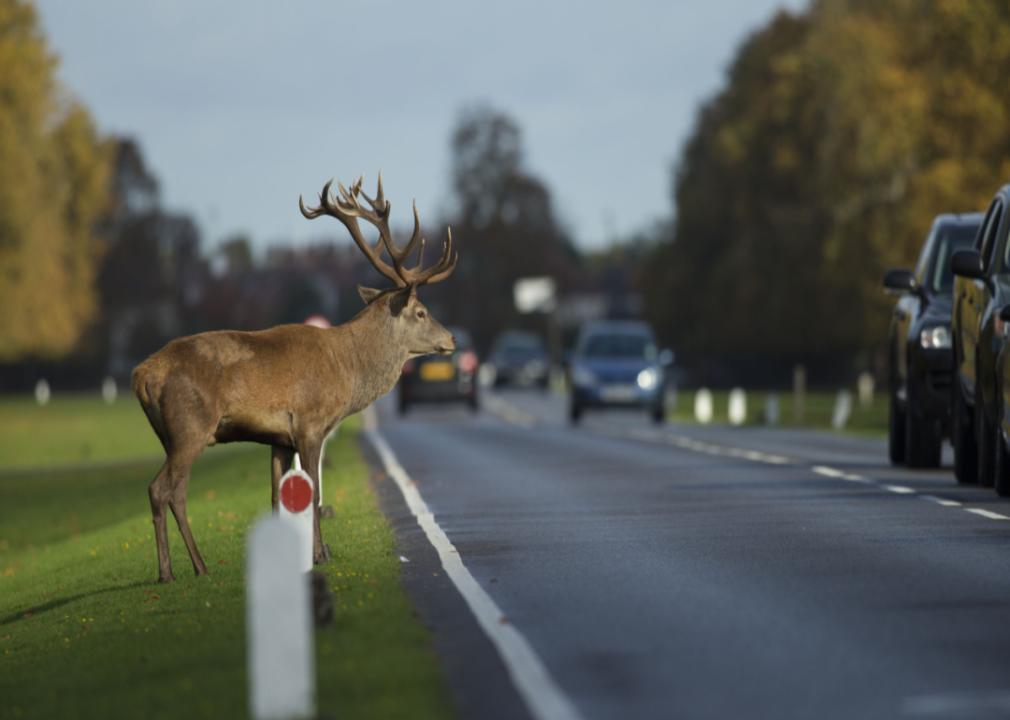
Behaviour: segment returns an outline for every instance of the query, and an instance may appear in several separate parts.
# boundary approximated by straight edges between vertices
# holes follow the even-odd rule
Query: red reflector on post
[[[312,503],[313,489],[311,481],[304,473],[294,472],[283,481],[280,488],[280,499],[286,510],[292,513],[299,513],[303,511]]]

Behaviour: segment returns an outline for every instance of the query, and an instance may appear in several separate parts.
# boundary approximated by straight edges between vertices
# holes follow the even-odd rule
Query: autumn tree
[[[674,174],[674,223],[642,267],[647,312],[663,335],[698,367],[712,368],[721,357],[737,371],[749,361],[784,379],[791,364],[800,360],[837,373],[871,365],[885,340],[889,300],[879,289],[885,267],[911,265],[933,217],[939,213],[977,210],[1010,174],[1010,118],[1005,106],[1006,68],[1010,66],[1010,5],[994,2],[822,0],[801,14],[781,13],[743,44],[731,66],[726,87],[703,107]]]
[[[55,79],[56,60],[45,44],[34,8],[22,0],[0,0],[0,159],[0,334],[0,361],[9,362],[27,357],[54,358],[69,353],[95,316],[98,304],[94,286],[96,264],[102,248],[94,228],[106,207],[108,175],[108,144],[100,137],[85,109],[65,96]]]

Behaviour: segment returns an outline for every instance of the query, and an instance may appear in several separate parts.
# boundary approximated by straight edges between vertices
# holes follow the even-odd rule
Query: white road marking
[[[959,507],[963,504],[958,501],[925,494],[924,495],[920,495],[921,499],[947,507]]]
[[[484,393],[482,397],[482,402],[486,409],[507,422],[528,429],[533,428],[536,424],[536,418],[532,415],[521,410],[506,402],[492,393]]]
[[[606,429],[595,427],[593,431],[603,435],[649,442],[662,442],[687,450],[719,457],[729,457],[776,465],[800,464],[795,460],[784,456],[769,454],[749,449],[711,444],[682,435],[637,429]],[[962,502],[919,493],[916,489],[901,485],[886,484],[869,478],[824,465],[814,465],[810,469],[815,473],[825,477],[876,486],[883,490],[897,494],[915,496],[944,507],[962,507]],[[510,423],[529,428],[536,425],[536,418],[496,396],[487,393],[485,402],[490,410]],[[1010,516],[979,508],[963,508],[968,512],[993,520],[1010,520]]]
[[[908,716],[931,716],[944,718],[961,717],[989,717],[995,712],[1001,716],[1010,710],[1010,691],[994,691],[977,693],[953,693],[945,695],[928,695],[907,697],[902,701],[901,714]]]
[[[916,494],[915,490],[906,486],[894,485],[890,485],[886,484],[881,486],[884,489],[890,492],[898,494]]]
[[[364,413],[364,432],[381,459],[386,473],[394,479],[402,494],[406,503],[440,558],[444,570],[464,599],[483,630],[497,650],[519,693],[526,703],[531,715],[539,720],[581,720],[581,716],[553,679],[524,636],[507,619],[502,611],[466,568],[456,549],[438,524],[414,483],[378,430],[375,411],[370,407]]]
[[[964,508],[965,511],[971,513],[995,520],[1010,520],[1010,516],[1008,516],[998,513],[980,508]]]

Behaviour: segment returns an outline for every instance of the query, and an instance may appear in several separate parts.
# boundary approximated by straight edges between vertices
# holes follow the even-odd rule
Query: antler
[[[361,189],[363,178],[359,178],[348,190],[338,181],[339,198],[335,198],[329,193],[333,180],[325,184],[320,195],[320,205],[315,208],[306,208],[300,195],[299,206],[302,214],[310,220],[325,214],[335,217],[345,225],[354,241],[378,271],[400,287],[417,286],[441,281],[453,273],[459,254],[453,251],[451,229],[448,229],[439,261],[429,268],[423,268],[423,255],[426,241],[420,234],[420,222],[415,202],[413,206],[414,228],[410,241],[402,248],[398,247],[392,238],[388,222],[391,204],[385,199],[380,172],[378,180],[376,195],[374,199]],[[377,228],[380,237],[372,246],[364,239],[357,221],[359,217]],[[416,248],[418,252],[418,263],[410,269],[403,264]],[[385,247],[392,261],[392,267],[381,258],[381,247]],[[358,201],[359,195],[365,198],[370,208],[363,208]]]

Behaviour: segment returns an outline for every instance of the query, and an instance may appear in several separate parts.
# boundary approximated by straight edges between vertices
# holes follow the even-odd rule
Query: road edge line
[[[445,572],[467,604],[478,623],[498,652],[517,690],[532,715],[540,720],[583,720],[574,705],[563,693],[529,643],[475,579],[463,563],[457,550],[437,522],[413,481],[399,462],[395,454],[379,431],[374,409],[370,408],[364,414],[364,434],[378,455],[387,474],[397,483],[406,504],[438,555]]]

